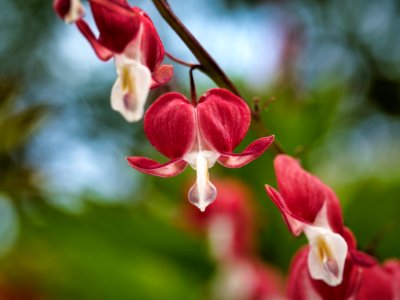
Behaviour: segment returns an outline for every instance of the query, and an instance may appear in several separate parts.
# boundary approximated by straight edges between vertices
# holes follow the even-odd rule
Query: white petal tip
[[[217,191],[214,185],[210,182],[209,181],[205,189],[201,191],[199,191],[197,184],[193,185],[188,194],[188,196],[190,203],[196,206],[202,212],[204,212],[209,205],[215,200],[217,195]]]
[[[70,3],[70,8],[67,14],[63,18],[66,23],[70,24],[74,23],[83,17],[84,17],[85,13],[85,10],[80,0],[71,0]]]

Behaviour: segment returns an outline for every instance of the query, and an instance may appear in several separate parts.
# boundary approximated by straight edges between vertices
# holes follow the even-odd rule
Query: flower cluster
[[[167,93],[159,97],[147,110],[144,120],[144,129],[150,143],[161,153],[171,160],[163,164],[144,157],[127,157],[129,164],[134,168],[144,173],[161,177],[171,177],[183,172],[188,164],[197,171],[197,180],[188,193],[189,200],[202,211],[216,198],[217,190],[208,178],[208,170],[217,162],[228,168],[239,168],[260,156],[273,142],[274,136],[264,137],[253,142],[240,155],[232,152],[244,138],[250,125],[251,113],[245,101],[226,89],[215,88],[210,90],[199,99],[188,100],[185,96],[176,92]],[[89,0],[92,13],[99,33],[97,38],[84,19],[84,9],[79,0],[54,0],[54,8],[59,16],[67,22],[75,23],[80,31],[89,42],[100,59],[104,61],[114,57],[117,73],[117,78],[111,92],[111,105],[113,109],[120,112],[127,121],[136,121],[142,118],[146,99],[150,90],[168,82],[174,73],[171,65],[161,65],[165,54],[164,47],[150,18],[139,7],[130,7],[126,0],[101,1]]]
[[[246,102],[238,96],[236,89],[212,88],[197,100],[192,73],[196,66],[183,63],[191,68],[191,100],[177,92],[169,92],[162,95],[145,110],[146,100],[151,89],[167,84],[173,76],[173,66],[163,64],[166,52],[153,23],[146,13],[138,7],[131,7],[126,0],[88,0],[99,35],[95,34],[85,19],[85,9],[80,0],[55,0],[52,5],[60,18],[69,23],[73,23],[87,40],[100,60],[107,61],[114,57],[117,76],[111,91],[111,107],[120,113],[129,122],[139,121],[144,115],[144,130],[148,140],[155,149],[170,160],[163,163],[145,157],[133,156],[127,158],[129,165],[140,172],[160,177],[171,177],[182,173],[189,164],[196,172],[196,181],[188,192],[189,201],[203,212],[215,199],[219,199],[208,211],[200,215],[193,211],[191,217],[192,223],[207,231],[215,259],[219,264],[221,271],[222,299],[268,299],[282,296],[275,274],[254,255],[252,246],[255,234],[252,224],[252,214],[247,202],[247,192],[238,182],[220,182],[215,185],[210,181],[208,169],[218,163],[227,168],[239,168],[258,158],[274,141],[274,136],[262,137],[251,143],[240,153],[233,152],[246,135],[250,125],[252,114]],[[288,155],[280,154],[274,160],[278,191],[267,184],[266,191],[281,213],[291,233],[296,236],[304,233],[310,244],[299,251],[292,262],[287,287],[288,299],[400,299],[400,261],[388,261],[381,265],[372,257],[358,250],[356,240],[349,228],[345,226],[339,201],[334,192],[316,177],[303,170],[298,161]],[[231,282],[240,282],[232,288]]]
[[[114,57],[117,77],[111,91],[111,105],[113,109],[121,113],[128,122],[139,121],[143,115],[145,103],[150,89],[166,84],[173,77],[173,67],[169,65],[161,65],[165,55],[164,47],[152,22],[145,12],[137,7],[130,7],[126,0],[114,0],[109,2],[114,6],[113,10],[95,1],[89,1],[94,20],[100,35],[97,38],[83,17],[85,11],[80,0],[54,0],[54,8],[60,17],[67,22],[74,23],[93,48],[97,56],[104,62]]]

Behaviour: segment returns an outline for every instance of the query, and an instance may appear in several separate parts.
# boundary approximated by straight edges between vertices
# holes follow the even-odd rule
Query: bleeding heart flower
[[[364,266],[354,263],[349,256],[347,259],[342,282],[339,286],[330,286],[319,280],[314,280],[310,275],[308,271],[308,259],[309,247],[305,247],[296,254],[291,265],[288,278],[287,289],[288,299],[299,300],[306,300],[310,299],[321,300],[352,299],[356,300],[373,299],[395,300],[400,298],[400,265],[399,261],[388,261],[382,266],[374,262],[372,265]],[[363,253],[359,253],[364,256],[364,260],[372,261],[374,259]]]
[[[243,100],[227,90],[219,88],[210,90],[201,97],[197,104],[190,103],[188,99],[181,94],[175,92],[164,94],[154,102],[146,112],[144,122],[144,130],[151,144],[161,153],[171,159],[168,163],[162,164],[144,157],[127,157],[128,161],[132,167],[144,173],[161,177],[170,177],[182,173],[188,164],[198,173],[196,182],[189,191],[189,201],[203,211],[216,197],[217,191],[213,184],[209,181],[208,170],[217,162],[228,168],[236,168],[241,167],[257,158],[267,149],[274,140],[274,136],[264,137],[253,142],[240,155],[232,152],[245,136],[249,127],[251,117],[249,108]]]
[[[278,155],[274,162],[279,192],[270,186],[266,186],[267,193],[280,210],[291,232],[297,236],[303,231],[308,239],[310,247],[308,254],[308,268],[312,278],[322,280],[330,286],[338,286],[342,281],[346,258],[348,253],[348,248],[355,248],[355,243],[354,239],[348,230],[344,227],[340,204],[334,192],[317,178],[303,170],[298,162],[289,156],[285,155]]]
[[[75,23],[79,29],[92,46],[96,54],[101,60],[106,61],[114,56],[117,73],[117,79],[113,86],[111,93],[111,105],[113,109],[120,112],[128,122],[137,121],[143,117],[144,107],[150,89],[155,88],[168,82],[173,77],[173,67],[169,65],[161,65],[165,54],[163,45],[151,20],[142,10],[136,7],[130,7],[126,0],[111,0],[107,6],[94,1],[90,1],[94,19],[99,32],[99,38],[95,35],[85,20],[78,18]],[[66,1],[56,0],[54,6],[60,16],[64,14]]]
[[[320,280],[314,280],[310,274],[308,264],[308,258],[311,250],[309,245],[301,249],[295,256],[291,264],[287,284],[287,295],[289,300],[307,300],[311,299],[316,300],[326,300],[349,299],[354,296],[359,286],[361,275],[361,269],[353,264],[351,260],[347,260],[343,273],[343,280],[338,286],[331,286]]]
[[[84,16],[85,12],[84,8],[80,0],[55,0],[53,3],[53,7],[54,9],[61,19],[68,23],[73,23]]]

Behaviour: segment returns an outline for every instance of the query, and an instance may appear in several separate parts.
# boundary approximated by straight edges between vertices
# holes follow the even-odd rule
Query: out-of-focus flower
[[[277,300],[284,299],[282,290],[282,281],[281,276],[277,271],[255,259],[239,259],[234,262],[220,266],[218,275],[214,284],[214,298],[220,300]]]
[[[255,218],[250,201],[250,191],[243,183],[237,180],[225,180],[216,180],[215,185],[218,191],[218,195],[214,204],[212,205],[203,213],[196,210],[188,209],[186,213],[188,222],[195,228],[207,233],[209,240],[212,254],[217,261],[230,261],[245,257],[252,256],[254,248],[254,220]]]
[[[214,299],[223,300],[253,300],[282,299],[283,287],[281,275],[271,267],[258,260],[254,251],[255,235],[254,220],[256,216],[251,201],[251,192],[243,183],[237,180],[225,180],[217,180],[215,184],[218,190],[216,202],[203,213],[190,209],[185,209],[186,217],[192,227],[205,232],[208,236],[212,255],[217,263],[218,268],[217,275],[213,284],[213,291]]]
[[[61,19],[68,23],[73,23],[84,16],[85,12],[84,8],[80,0],[55,0],[53,3],[53,7],[56,12]]]
[[[150,18],[140,9],[136,7],[130,7],[126,0],[111,0],[108,6],[90,0],[91,9],[99,34],[97,38],[85,20],[79,17],[73,19],[81,32],[89,42],[100,59],[106,61],[114,56],[117,73],[117,79],[113,86],[111,93],[111,105],[113,109],[121,113],[127,121],[132,122],[141,119],[143,115],[145,103],[150,89],[167,83],[173,77],[173,67],[169,65],[161,65],[165,54],[164,47]],[[64,19],[66,7],[71,9],[78,5],[73,1],[54,1],[54,7],[57,13]],[[112,10],[109,6],[114,7]]]
[[[326,300],[349,299],[359,300],[370,299],[395,300],[400,299],[400,263],[397,261],[388,261],[383,266],[376,264],[372,266],[364,267],[354,263],[351,259],[347,259],[342,283],[334,287],[328,285],[321,281],[312,279],[308,271],[307,260],[309,251],[309,247],[305,247],[298,252],[293,260],[290,270],[287,287],[288,298],[295,300]]]
[[[188,164],[197,171],[197,180],[188,193],[190,202],[195,205],[202,211],[215,200],[217,193],[215,186],[209,180],[208,171],[217,161],[224,166],[230,168],[239,168],[252,161],[262,154],[274,140],[273,136],[260,138],[252,143],[240,154],[233,153],[234,148],[239,144],[246,135],[250,122],[250,110],[246,103],[240,98],[227,90],[220,88],[210,90],[201,97],[197,104],[193,104],[183,95],[175,92],[164,94],[153,103],[146,113],[144,121],[144,130],[151,144],[161,153],[171,159],[168,163],[161,164],[145,157],[127,157],[128,161],[132,167],[144,173],[161,177],[171,177],[181,173]]]
[[[278,155],[274,162],[275,169],[279,190],[279,192],[270,186],[266,186],[267,193],[280,210],[291,232],[296,236],[304,232],[308,239],[310,247],[309,248],[307,261],[310,274],[313,279],[322,280],[327,284],[331,286],[337,286],[342,282],[346,259],[348,252],[348,248],[355,248],[355,241],[348,229],[344,227],[343,222],[342,214],[339,202],[334,192],[317,178],[303,170],[298,162],[290,156],[284,155]]]

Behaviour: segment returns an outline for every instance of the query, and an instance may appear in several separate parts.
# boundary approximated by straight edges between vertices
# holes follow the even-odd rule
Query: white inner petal
[[[121,113],[127,121],[132,122],[137,121],[143,117],[144,107],[150,88],[152,79],[150,71],[148,68],[137,61],[126,57],[122,55],[115,58],[117,72],[118,76],[111,92],[111,105],[113,109]]]
[[[72,23],[76,21],[82,17],[84,15],[85,11],[83,6],[80,0],[70,0],[70,8],[68,12],[65,16],[64,18],[65,22],[70,23]]]
[[[306,226],[304,231],[309,241],[310,247],[308,258],[308,266],[311,277],[317,280],[322,280],[327,284],[331,286],[338,286],[342,281],[348,247],[346,242],[341,235],[337,234],[326,228],[314,226]]]
[[[190,188],[188,196],[189,200],[192,204],[196,206],[203,212],[205,211],[206,207],[214,201],[217,195],[217,191],[215,187],[209,180],[208,167],[209,169],[208,161],[205,156],[204,157],[201,152],[197,153],[195,166],[197,178],[196,179],[196,183]]]

